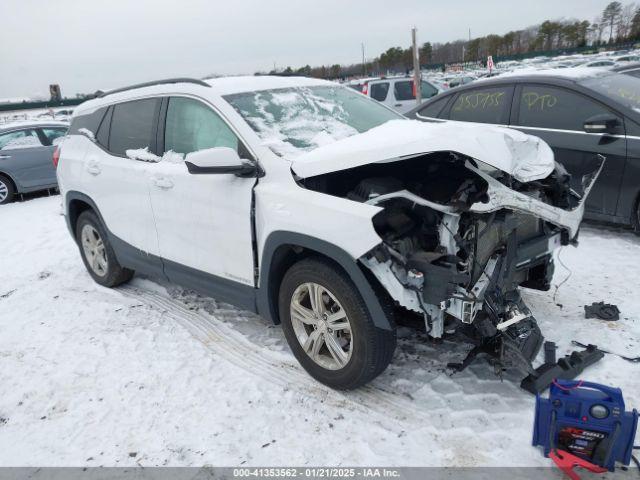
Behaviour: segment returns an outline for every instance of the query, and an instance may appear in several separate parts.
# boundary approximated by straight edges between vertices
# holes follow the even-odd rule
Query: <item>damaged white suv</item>
[[[543,141],[516,131],[464,123],[430,124],[409,120],[357,92],[330,82],[305,78],[241,77],[205,81],[178,78],[109,92],[78,107],[59,153],[58,177],[67,221],[89,273],[98,284],[113,287],[130,279],[135,272],[161,277],[254,312],[282,325],[288,342],[297,359],[314,378],[336,389],[358,388],[382,372],[391,361],[396,344],[395,314],[419,315],[432,338],[461,328],[501,366],[529,370],[543,340],[536,322],[520,298],[518,286],[548,290],[553,268],[552,252],[561,245],[574,242],[582,218],[584,199],[570,189],[567,175]],[[596,174],[584,184],[587,194]]]

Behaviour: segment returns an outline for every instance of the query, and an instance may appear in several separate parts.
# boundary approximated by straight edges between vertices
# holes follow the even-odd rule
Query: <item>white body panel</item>
[[[204,272],[253,286],[253,263],[251,233],[251,192],[255,182],[255,178],[239,178],[233,175],[193,175],[188,172],[184,163],[148,163],[150,195],[158,234],[160,256],[165,259]]]
[[[293,181],[287,164],[280,159],[275,158],[281,165],[273,165],[272,174],[259,182],[255,190],[256,198],[256,225],[259,257],[262,258],[265,242],[271,233],[279,231],[299,233],[334,245],[347,252],[354,259],[358,259],[382,241],[373,228],[372,217],[382,209],[378,207],[327,195],[302,188]]]
[[[306,178],[334,171],[342,170],[376,162],[384,162],[436,151],[453,151],[474,158],[511,175],[522,182],[530,181],[547,177],[554,169],[554,156],[549,146],[541,139],[506,128],[471,124],[463,122],[431,123],[414,120],[394,120],[361,134],[353,136],[319,148],[299,156],[293,161],[292,168],[297,175]]]
[[[84,187],[82,192],[87,195],[98,205],[104,221],[113,234],[133,246],[149,254],[159,255],[158,241],[147,184],[148,172],[147,163],[111,155],[94,144],[89,146],[85,158]]]
[[[414,77],[402,77],[400,78],[394,78],[376,79],[368,83],[367,96],[371,97],[372,85],[389,83],[389,88],[385,98],[386,99],[379,101],[388,107],[400,113],[405,114],[417,106],[416,98],[405,100],[397,100],[394,85],[397,82],[404,82],[411,81]],[[440,92],[443,91],[440,87],[430,82],[423,80],[423,82],[427,83]],[[428,100],[427,98],[423,98],[422,101]]]

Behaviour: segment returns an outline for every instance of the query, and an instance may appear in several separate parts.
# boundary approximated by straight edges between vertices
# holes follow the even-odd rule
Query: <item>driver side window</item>
[[[539,85],[525,85],[521,91],[519,102],[519,118],[518,125],[523,126],[566,130],[583,131],[583,122],[594,115],[611,113],[607,108],[585,96],[575,93],[563,88]]]
[[[222,118],[209,107],[203,103],[193,99],[181,97],[170,97],[168,105],[165,126],[165,137],[164,148],[165,152],[172,151],[183,154],[216,147],[228,147],[238,151],[239,143],[238,139]]]

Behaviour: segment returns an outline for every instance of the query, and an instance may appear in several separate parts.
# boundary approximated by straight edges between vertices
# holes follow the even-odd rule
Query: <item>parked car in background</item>
[[[34,121],[0,125],[0,204],[10,203],[14,198],[16,193],[24,193],[57,187],[56,173],[53,162],[53,155],[56,144],[66,135],[68,124],[62,122],[48,121]]]
[[[578,69],[544,70],[522,74],[515,73],[474,83],[444,94],[409,112],[407,117],[427,121],[453,120],[507,126],[542,138],[553,148],[556,159],[572,174],[574,190],[578,196],[582,190],[581,179],[595,169],[600,155],[606,157],[604,168],[587,202],[585,218],[629,225],[640,231],[640,79],[605,69]]]
[[[636,62],[640,61],[640,56],[638,55],[625,55],[618,57],[614,58],[615,63],[616,62]]]
[[[444,79],[448,87],[449,88],[453,88],[470,83],[476,80],[476,77],[468,75],[460,75],[458,76],[448,77]]]
[[[612,71],[640,78],[640,62],[631,62],[626,64],[612,68]]]
[[[370,81],[379,79],[381,77],[369,77],[365,78],[361,78],[350,80],[343,84],[361,93],[365,90],[366,86]]]
[[[609,67],[614,66],[617,64],[612,60],[594,60],[583,65],[586,67]]]
[[[364,87],[362,93],[401,113],[405,113],[415,107],[416,103],[416,92],[414,86],[414,80],[410,77],[405,76],[403,77],[387,77],[369,81]],[[443,89],[435,84],[423,79],[421,82],[421,92],[423,101],[443,92]]]
[[[71,118],[73,114],[74,109],[62,109],[54,111],[54,117],[56,120],[65,121],[69,121]]]

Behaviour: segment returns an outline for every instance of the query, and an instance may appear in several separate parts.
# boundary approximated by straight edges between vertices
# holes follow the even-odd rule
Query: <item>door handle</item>
[[[153,184],[159,188],[164,189],[164,190],[171,189],[174,185],[172,181],[166,178],[162,177],[154,177],[153,180]]]
[[[87,172],[95,176],[99,175],[101,172],[101,170],[99,166],[96,162],[89,162],[86,167]]]
[[[12,157],[9,155],[0,155],[0,159],[9,159]]]

